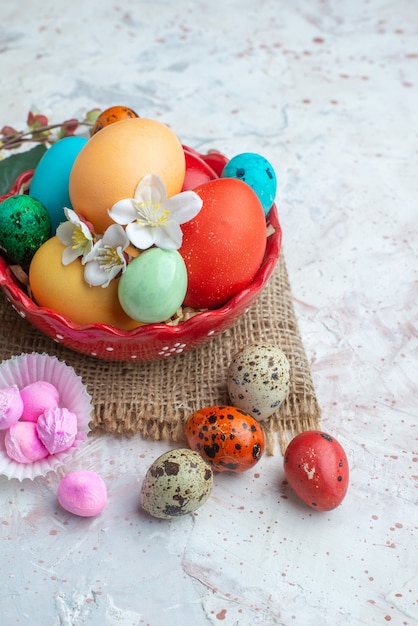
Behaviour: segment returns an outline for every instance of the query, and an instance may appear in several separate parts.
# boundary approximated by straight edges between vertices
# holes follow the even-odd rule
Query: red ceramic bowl
[[[171,326],[164,324],[148,324],[129,331],[119,329],[109,325],[98,324],[78,325],[52,310],[38,306],[28,295],[24,287],[14,275],[5,259],[0,255],[0,285],[12,305],[19,314],[43,333],[57,342],[77,352],[101,359],[117,361],[149,361],[166,358],[182,353],[208,341],[234,324],[247,309],[259,294],[270,277],[279,258],[281,243],[281,231],[276,207],[274,204],[267,218],[267,224],[271,226],[273,231],[268,237],[264,261],[252,283],[233,297],[223,306],[217,309],[202,312],[176,326]],[[222,170],[228,159],[218,152],[213,152],[203,155],[184,145],[187,169],[184,188],[189,189],[220,176]],[[7,196],[26,191],[33,172],[29,171],[24,173],[17,179]]]

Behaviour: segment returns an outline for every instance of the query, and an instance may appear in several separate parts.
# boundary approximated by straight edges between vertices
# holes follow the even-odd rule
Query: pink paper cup
[[[16,384],[21,389],[31,383],[41,380],[46,381],[54,385],[59,393],[59,406],[64,407],[76,414],[78,430],[75,440],[69,448],[56,454],[49,455],[45,458],[31,463],[18,463],[7,455],[4,441],[6,431],[0,431],[0,475],[4,475],[11,479],[23,480],[28,479],[32,480],[40,476],[45,476],[51,472],[55,472],[66,464],[74,455],[86,439],[93,408],[90,395],[82,381],[73,368],[56,357],[52,357],[44,353],[25,353],[0,363],[0,389]]]

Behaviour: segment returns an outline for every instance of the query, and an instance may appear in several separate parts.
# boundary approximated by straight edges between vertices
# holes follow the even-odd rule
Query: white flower
[[[145,250],[155,244],[158,247],[169,250],[176,250],[180,248],[182,243],[182,233],[180,225],[194,218],[200,210],[203,203],[201,198],[194,191],[185,191],[168,198],[164,184],[161,178],[155,174],[151,174],[144,177],[138,185],[132,198],[119,201],[109,210],[109,214],[116,223],[127,226],[126,233],[133,245],[139,249]]]
[[[78,216],[72,209],[64,208],[64,212],[68,221],[60,224],[56,231],[56,235],[65,246],[67,246],[63,252],[62,259],[62,264],[67,265],[80,256],[83,256],[83,264],[85,255],[89,253],[93,246],[93,237],[92,233],[88,227]]]
[[[111,280],[126,269],[126,259],[124,253],[129,244],[129,240],[123,228],[120,225],[114,224],[107,228],[102,238],[97,241],[89,253],[85,256],[84,260],[85,264],[84,275],[86,282],[92,286],[97,286],[101,285],[104,288],[108,286]]]

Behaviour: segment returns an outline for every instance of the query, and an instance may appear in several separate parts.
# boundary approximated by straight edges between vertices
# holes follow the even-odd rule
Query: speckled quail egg
[[[143,509],[153,516],[159,518],[169,519],[195,512],[208,499],[213,486],[213,472],[211,468],[198,453],[186,448],[181,448],[168,451],[156,459],[149,468],[144,478],[141,489],[140,498]]]
[[[244,347],[234,355],[228,369],[227,378],[228,393],[232,404],[237,407],[249,413],[257,420],[265,419],[274,413],[286,397],[288,393],[290,377],[290,366],[287,358],[281,349],[274,345],[264,343]]]

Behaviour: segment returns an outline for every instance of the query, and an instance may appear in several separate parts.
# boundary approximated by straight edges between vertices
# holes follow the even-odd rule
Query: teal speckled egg
[[[256,153],[248,153],[239,154],[233,157],[225,166],[221,174],[221,178],[236,178],[243,181],[249,185],[257,195],[263,207],[264,214],[267,215],[271,208],[275,199],[277,188],[277,180],[275,172],[269,161],[264,157]]]
[[[130,262],[119,280],[118,295],[120,303],[127,315],[133,319],[145,323],[156,323],[163,322],[170,318],[182,304],[187,290],[187,270],[181,254],[176,250],[166,250],[158,248],[151,248]]]
[[[11,263],[21,265],[24,269],[28,268],[31,260],[37,250],[50,237],[51,221],[47,210],[41,202],[27,195],[21,194],[7,197],[0,205],[0,249]]]

